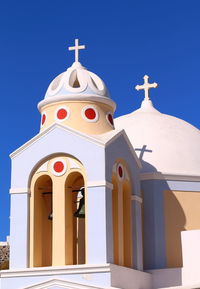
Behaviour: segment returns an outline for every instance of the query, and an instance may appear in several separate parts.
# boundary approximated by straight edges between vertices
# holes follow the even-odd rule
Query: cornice
[[[111,270],[111,265],[109,264],[99,264],[89,265],[86,264],[82,265],[69,265],[65,266],[47,267],[39,267],[22,269],[18,269],[2,270],[0,273],[0,278],[17,277],[38,276],[43,276],[50,275],[52,276],[57,275],[61,275],[66,274],[64,275],[73,274],[78,274],[99,273],[103,273],[110,272]]]
[[[178,174],[174,174],[166,173],[156,172],[154,173],[146,173],[140,174],[140,180],[166,180],[183,181],[196,182],[200,182],[200,175],[196,175]]]

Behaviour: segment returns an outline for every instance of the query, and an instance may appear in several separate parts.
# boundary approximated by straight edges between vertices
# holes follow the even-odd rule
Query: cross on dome
[[[154,82],[155,83],[150,84],[148,81],[149,77],[150,76],[146,75],[142,78],[144,79],[144,84],[142,85],[136,85],[135,88],[137,90],[144,90],[145,92],[145,96],[144,100],[150,100],[149,91],[150,88],[155,88],[159,85],[158,84]]]
[[[70,47],[67,48],[71,51],[74,50],[75,52],[75,62],[78,62],[79,60],[79,50],[84,49],[85,49],[85,45],[79,45],[79,39],[75,39],[75,45],[76,46]]]

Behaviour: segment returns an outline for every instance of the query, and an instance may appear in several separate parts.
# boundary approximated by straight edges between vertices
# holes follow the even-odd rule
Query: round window
[[[118,177],[121,179],[123,179],[124,175],[124,171],[122,166],[120,163],[117,168]]]
[[[45,112],[43,112],[41,118],[41,126],[43,126],[46,121],[46,119],[47,117]]]
[[[57,176],[59,176],[63,175],[66,171],[66,163],[65,161],[61,159],[56,159],[58,160],[53,161],[51,166],[52,170],[51,168],[53,174]]]
[[[108,112],[106,116],[108,123],[113,127],[114,127],[114,123],[112,114],[109,112]]]
[[[91,122],[95,122],[97,121],[99,117],[98,112],[96,108],[91,106],[87,106],[83,108],[82,111],[82,117],[87,121]]]
[[[66,107],[59,107],[56,111],[55,119],[58,121],[63,121],[69,118],[70,114],[70,112],[68,108]]]

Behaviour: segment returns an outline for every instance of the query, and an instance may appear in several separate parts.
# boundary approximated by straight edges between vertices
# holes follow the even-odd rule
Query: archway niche
[[[114,264],[119,264],[119,232],[118,211],[118,188],[117,179],[116,175],[113,174],[112,181],[113,186],[112,195],[112,211],[113,221],[113,243],[114,253]]]
[[[38,177],[33,177],[31,184],[31,196],[30,202],[31,206],[30,215],[31,222],[30,223],[30,266],[33,267],[52,266],[52,222],[51,218],[52,210],[52,179],[47,175],[42,175]]]
[[[113,248],[114,264],[118,265],[132,268],[133,264],[132,255],[133,255],[132,240],[133,236],[132,229],[132,212],[131,189],[131,184],[129,176],[128,171],[124,162],[120,161],[120,165],[122,169],[122,176],[119,175],[118,167],[119,169],[119,163],[116,163],[113,168],[112,183],[113,187],[112,192],[112,207],[113,229]]]
[[[77,172],[71,172],[68,176],[66,180],[65,186],[66,190],[66,221],[65,219],[66,229],[65,243],[66,249],[65,248],[66,256],[66,264],[85,264],[85,218],[78,218],[74,216],[75,213],[79,207],[81,198],[83,197],[79,190],[85,186],[83,177],[81,173],[76,171]]]
[[[124,226],[123,231],[124,237],[123,235],[124,243],[123,241],[124,259],[124,266],[127,267],[132,267],[132,238],[131,233],[132,235],[131,224],[132,217],[131,210],[131,191],[130,184],[126,179],[123,183],[123,220]]]

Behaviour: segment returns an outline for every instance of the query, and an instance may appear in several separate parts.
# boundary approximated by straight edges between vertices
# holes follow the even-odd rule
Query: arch
[[[47,266],[57,266],[77,264],[85,264],[85,219],[78,218],[74,216],[81,198],[80,188],[84,187],[86,177],[85,170],[81,162],[75,157],[64,154],[52,154],[49,158],[45,158],[32,170],[33,174],[30,181],[31,192],[30,203],[30,267]],[[82,203],[86,199],[82,199]],[[84,189],[82,191],[84,196]]]
[[[123,231],[124,237],[123,235],[124,240],[123,244],[124,262],[124,266],[127,267],[132,267],[132,239],[131,232],[132,234],[131,225],[132,216],[131,211],[131,188],[130,183],[128,180],[124,180],[123,183],[123,220],[124,226]]]
[[[121,159],[116,161],[113,167],[112,182],[113,186],[112,195],[112,205],[113,227],[113,244],[114,264],[132,268],[133,263],[132,256],[132,237],[133,239],[132,232],[132,214],[131,191],[131,184],[127,167],[125,162]]]
[[[52,266],[52,222],[50,218],[52,211],[52,180],[50,176],[46,174],[34,175],[31,182],[30,208],[30,267]]]
[[[118,225],[119,227],[118,220],[118,189],[117,178],[115,174],[113,174],[112,179],[113,188],[112,193],[112,207],[113,213],[112,211],[113,221],[113,236],[114,260],[114,264],[119,264],[119,238]]]
[[[65,195],[66,221],[65,219],[66,225],[65,246],[66,260],[66,264],[85,264],[85,218],[78,218],[74,216],[74,215],[77,210],[80,203],[80,200],[82,197],[78,191],[83,187],[85,187],[85,181],[83,176],[81,172],[77,171],[73,171],[67,176],[65,184]]]
[[[36,162],[33,167],[29,173],[28,181],[27,184],[30,189],[31,185],[31,182],[34,175],[40,166],[44,164],[45,162],[50,160],[56,157],[63,157],[61,156],[71,158],[75,160],[83,166],[83,163],[77,158],[70,154],[66,154],[65,152],[56,152],[58,153],[53,153],[45,156],[41,159]]]

